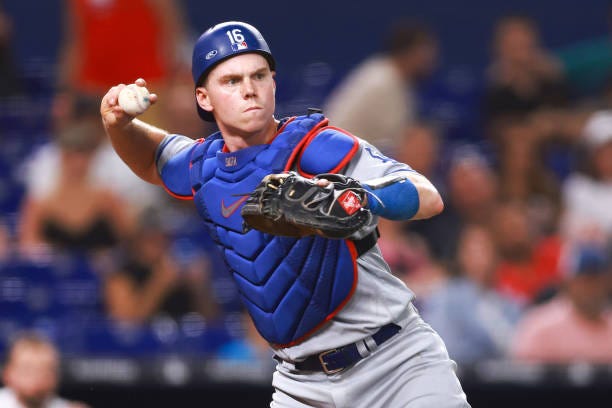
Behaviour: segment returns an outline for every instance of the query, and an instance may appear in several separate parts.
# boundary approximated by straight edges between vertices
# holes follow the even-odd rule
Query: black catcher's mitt
[[[240,212],[247,226],[270,234],[295,237],[315,235],[338,239],[347,238],[370,221],[371,217],[370,211],[364,207],[367,201],[367,192],[357,180],[342,175],[332,174],[321,174],[312,179],[305,178],[294,172],[279,174],[272,174],[265,177],[250,195]],[[326,179],[330,182],[325,188],[316,184],[319,179]]]

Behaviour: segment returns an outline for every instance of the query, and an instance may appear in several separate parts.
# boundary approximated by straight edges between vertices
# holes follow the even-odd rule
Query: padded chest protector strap
[[[359,146],[357,138],[344,130],[330,126],[325,126],[316,133],[312,134],[308,139],[304,141],[304,145],[298,155],[295,165],[297,170],[302,176],[310,178],[323,173],[336,173],[346,166],[358,150]],[[287,163],[285,171],[290,170],[294,163]]]

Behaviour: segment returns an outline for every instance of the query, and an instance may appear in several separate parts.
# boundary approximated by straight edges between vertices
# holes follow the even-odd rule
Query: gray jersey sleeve
[[[397,161],[384,155],[373,145],[362,139],[359,139],[359,149],[347,166],[343,174],[361,181],[369,180],[385,176],[393,173],[404,172],[415,172],[412,168],[406,164]]]
[[[158,146],[155,154],[158,173],[161,174],[164,167],[168,162],[180,153],[193,146],[196,142],[192,139],[182,135],[172,134],[168,134],[164,138]]]

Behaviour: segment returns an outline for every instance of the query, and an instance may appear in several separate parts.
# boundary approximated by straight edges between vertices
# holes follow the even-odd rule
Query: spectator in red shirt
[[[521,303],[528,304],[534,302],[548,290],[557,286],[560,280],[558,266],[561,249],[561,239],[556,235],[542,237],[533,231],[526,205],[517,201],[499,204],[492,219],[492,226],[497,246],[501,259],[496,273],[497,287],[500,291],[511,296]]]
[[[140,77],[146,77],[150,87],[160,93],[165,93],[164,89],[168,87],[177,74],[190,71],[186,62],[191,57],[182,52],[186,49],[187,37],[181,10],[175,0],[65,0],[65,33],[59,60],[58,86],[61,91],[55,101],[53,109],[56,121],[61,121],[63,116],[71,116],[73,95],[85,94],[101,96],[112,86],[118,83],[129,83]],[[164,112],[158,111],[159,107],[149,111],[147,117],[160,126],[164,124]],[[106,51],[112,49],[112,58]]]

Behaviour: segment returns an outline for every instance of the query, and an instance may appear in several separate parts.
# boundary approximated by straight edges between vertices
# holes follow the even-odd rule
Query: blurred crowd
[[[461,364],[503,358],[550,363],[588,362],[593,363],[612,363],[612,234],[610,212],[612,204],[612,113],[604,94],[579,97],[564,74],[563,62],[541,46],[536,22],[525,15],[507,15],[498,21],[492,34],[492,57],[488,66],[479,105],[483,138],[475,142],[457,143],[446,138],[444,125],[419,116],[414,90],[433,71],[439,51],[434,31],[408,21],[391,30],[386,51],[360,64],[332,94],[328,105],[330,120],[375,143],[379,142],[386,153],[430,178],[443,194],[446,210],[431,220],[404,223],[382,222],[380,246],[394,273],[413,290],[421,313],[446,342],[450,355]],[[409,90],[393,102],[394,116],[388,106],[374,102],[402,83]],[[392,124],[394,137],[383,139],[385,126]]]
[[[445,341],[451,357],[462,365],[497,358],[556,363],[574,362],[612,363],[612,103],[609,97],[612,69],[597,91],[581,95],[567,76],[567,63],[541,45],[537,22],[525,16],[509,15],[499,19],[491,36],[491,55],[478,104],[483,137],[475,141],[449,140],[445,124],[420,113],[418,88],[438,69],[443,51],[432,28],[410,20],[390,28],[383,50],[355,67],[329,94],[323,109],[333,123],[378,146],[382,151],[428,177],[443,194],[445,212],[430,220],[403,223],[380,220],[380,247],[394,274],[415,292],[418,309]],[[145,77],[162,102],[146,113],[148,122],[197,139],[212,131],[195,114],[190,73],[190,39],[176,2],[169,0],[94,1],[66,0],[65,33],[51,105],[51,115],[37,143],[25,147],[26,163],[11,163],[7,140],[20,130],[2,128],[2,185],[17,206],[3,205],[0,221],[0,352],[6,352],[15,334],[25,329],[43,332],[67,354],[184,352],[202,354],[231,362],[270,364],[270,353],[243,314],[232,282],[190,203],[177,201],[135,177],[114,153],[102,129],[98,111],[101,94],[114,84]],[[0,95],[3,107],[26,94],[10,54],[11,19],[0,11]],[[118,55],[122,65],[112,63],[99,51],[111,46]],[[125,20],[130,22],[131,43],[120,41]]]

